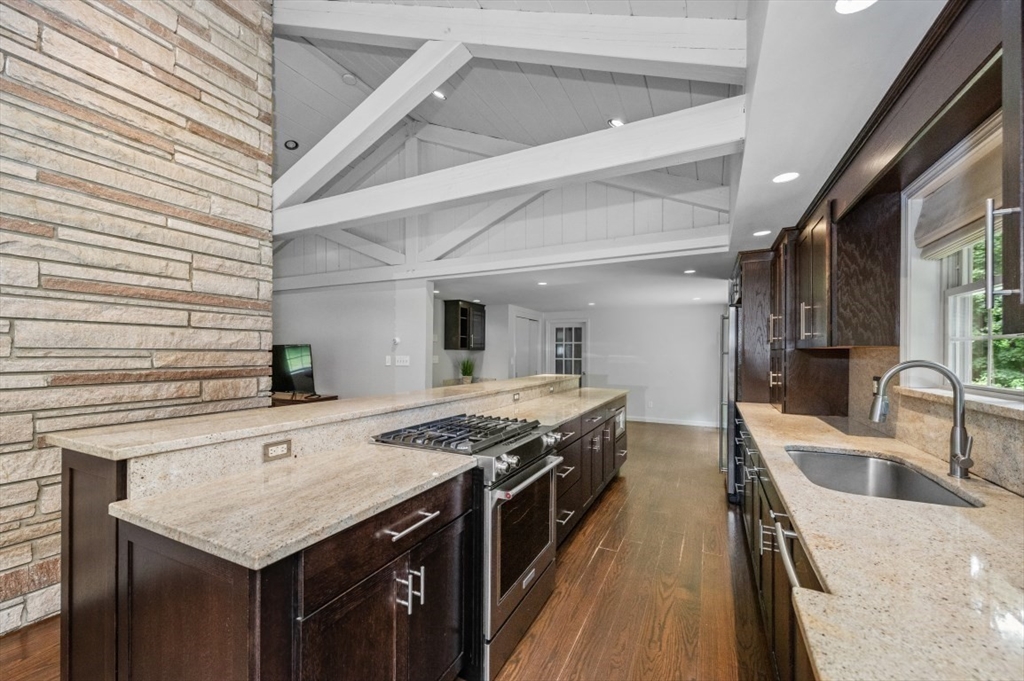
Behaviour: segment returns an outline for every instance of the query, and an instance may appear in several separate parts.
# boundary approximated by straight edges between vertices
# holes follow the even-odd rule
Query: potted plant
[[[473,360],[469,358],[464,358],[460,364],[460,371],[462,378],[462,383],[467,384],[472,383],[475,364]]]

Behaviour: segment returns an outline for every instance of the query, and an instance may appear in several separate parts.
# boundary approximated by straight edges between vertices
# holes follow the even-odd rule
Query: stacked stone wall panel
[[[42,434],[63,430],[269,406],[271,323],[272,20],[270,0],[0,0],[0,561],[0,634],[53,614],[60,608],[60,450],[38,444]]]

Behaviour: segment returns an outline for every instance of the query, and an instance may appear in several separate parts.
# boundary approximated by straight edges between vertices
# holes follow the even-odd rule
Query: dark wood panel
[[[305,616],[327,603],[370,573],[389,562],[470,509],[471,501],[471,475],[463,474],[378,514],[338,534],[315,544],[302,552],[301,559],[302,599],[300,616]],[[437,517],[397,541],[384,531],[402,531],[424,519],[423,513],[440,512]],[[361,548],[353,552],[353,546]]]
[[[119,603],[118,680],[214,681],[250,678],[250,572],[244,568],[126,523],[119,522]]]
[[[252,668],[260,670],[256,678],[268,680],[291,679],[295,663],[293,638],[297,609],[298,558],[291,556],[252,574],[252,586],[259,596],[252,640],[255,644],[250,652],[255,655],[258,650],[259,657],[252,660]]]
[[[63,681],[95,680],[112,681],[117,678],[117,570],[118,530],[116,520],[108,514],[108,504],[126,498],[126,465],[124,461],[115,462],[64,449],[62,453],[61,584],[61,674]]]
[[[339,681],[364,681],[370,679],[386,681],[404,681],[407,673],[406,649],[403,642],[407,640],[409,620],[403,605],[400,610],[397,600],[406,600],[408,588],[397,580],[408,578],[408,556],[404,554],[299,623],[299,681],[317,681],[327,679]]]
[[[1021,0],[1002,0],[1004,65],[1002,76],[1003,127],[1003,207],[1024,207],[1024,88],[1024,61],[1022,57],[1022,34],[1024,30]],[[1006,215],[1003,220],[1003,268],[1005,289],[1022,289],[1024,285],[1024,239],[1022,214]],[[1006,333],[1024,333],[1024,308],[1019,295],[1004,297],[1003,325]]]
[[[466,593],[468,566],[465,562],[470,530],[469,514],[459,518],[412,550],[409,559],[410,578],[422,595],[414,600],[412,614],[409,619],[408,667],[409,681],[438,681],[458,662],[466,646],[463,611],[467,598]]]
[[[578,524],[584,512],[584,505],[586,501],[589,488],[588,483],[581,480],[559,495],[556,504],[556,535],[557,543],[561,544]]]
[[[768,379],[770,347],[768,335],[768,318],[771,311],[771,261],[761,257],[755,260],[742,261],[742,315],[737,349],[738,371],[737,400],[747,402],[768,402],[770,398]],[[772,256],[769,250],[766,255]]]
[[[816,415],[846,416],[848,408],[849,351],[841,349],[825,349],[821,350],[794,350],[786,354],[786,413]]]
[[[557,494],[560,496],[573,486],[582,477],[582,445],[584,440],[577,438],[568,445],[560,446],[557,453],[565,459],[556,470]]]
[[[870,197],[860,202],[841,222],[834,226],[835,262],[833,277],[833,323],[832,346],[895,346],[899,344],[899,295],[901,224],[901,198],[898,192]]]

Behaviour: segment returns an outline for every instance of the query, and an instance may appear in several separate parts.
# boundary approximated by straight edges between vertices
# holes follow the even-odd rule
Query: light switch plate
[[[290,457],[291,455],[291,439],[263,444],[263,461],[267,462]]]
[[[439,362],[439,358],[437,355],[433,355],[432,360],[433,364],[438,364]]]
[[[514,402],[518,402],[520,399],[520,392],[519,394],[518,392],[513,394],[513,400]]]
[[[395,366],[410,366],[410,356],[400,355],[395,355]]]
[[[392,359],[391,355],[386,355],[385,361],[385,365],[390,367],[392,363]]]

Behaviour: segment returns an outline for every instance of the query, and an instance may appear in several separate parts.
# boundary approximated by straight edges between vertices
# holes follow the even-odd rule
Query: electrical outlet
[[[520,393],[516,392],[518,393],[514,393],[513,397],[513,401],[517,403],[520,399]]]
[[[439,357],[436,355],[435,354],[432,358],[433,365],[434,364],[438,364],[439,362]]]
[[[264,462],[272,461],[289,457],[291,456],[291,439],[275,442],[263,444],[263,458]]]
[[[410,366],[410,356],[396,355],[395,358],[395,366]]]
[[[386,355],[385,362],[385,366],[391,366],[392,362],[392,358],[391,355]]]
[[[653,400],[649,400],[647,404],[648,409],[649,408],[653,408],[654,406],[654,402]]]

